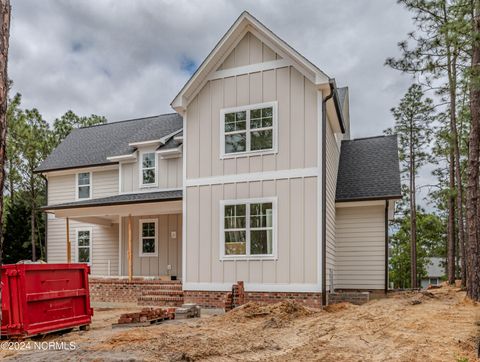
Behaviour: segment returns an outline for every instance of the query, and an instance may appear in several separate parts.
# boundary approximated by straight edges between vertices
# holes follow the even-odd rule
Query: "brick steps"
[[[184,302],[184,297],[181,282],[168,282],[151,285],[142,290],[142,295],[138,297],[137,302],[138,305],[147,306],[169,306],[180,307]]]

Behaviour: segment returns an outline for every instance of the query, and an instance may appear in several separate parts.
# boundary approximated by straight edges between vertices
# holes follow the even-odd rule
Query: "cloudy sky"
[[[116,0],[86,0],[78,1],[56,0],[12,0],[13,7],[9,75],[14,82],[13,91],[23,94],[23,107],[37,107],[47,120],[51,121],[69,109],[80,115],[99,114],[112,121],[172,112],[169,104],[191,74],[243,10],[247,10],[330,76],[336,78],[338,86],[350,86],[352,132],[354,137],[376,135],[393,124],[389,109],[396,104],[409,85],[410,78],[384,66],[385,57],[398,54],[396,44],[413,29],[409,14],[393,0],[294,1],[262,0],[248,1]]]

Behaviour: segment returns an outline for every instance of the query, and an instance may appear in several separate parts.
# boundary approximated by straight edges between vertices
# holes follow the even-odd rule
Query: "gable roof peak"
[[[330,77],[274,33],[256,18],[247,11],[244,10],[215,46],[186,83],[170,104],[178,113],[183,113],[190,101],[194,98],[198,91],[206,82],[209,74],[214,71],[219,63],[224,60],[233,46],[238,43],[246,32],[251,32],[256,36],[266,40],[282,58],[287,58],[292,59],[299,71],[316,84],[319,85],[329,84]]]

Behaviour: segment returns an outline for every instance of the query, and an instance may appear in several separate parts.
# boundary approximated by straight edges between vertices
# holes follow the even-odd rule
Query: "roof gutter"
[[[321,264],[322,272],[322,305],[326,307],[327,301],[326,290],[326,201],[326,133],[326,105],[327,101],[334,97],[335,93],[335,85],[333,80],[330,80],[330,94],[322,99],[322,168],[322,237],[322,260]]]
[[[335,80],[333,78],[329,80],[329,83],[331,91],[334,95],[333,100],[334,98],[334,104],[339,122],[340,128],[342,133],[345,133],[346,129],[345,128],[345,124],[343,114],[342,107],[339,102],[339,96],[338,98],[337,88]]]

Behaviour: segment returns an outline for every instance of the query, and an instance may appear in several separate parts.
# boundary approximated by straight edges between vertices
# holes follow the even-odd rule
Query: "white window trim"
[[[85,200],[89,200],[92,199],[93,187],[93,173],[90,171],[80,171],[75,174],[75,182],[76,186],[75,191],[75,197],[77,201]],[[79,187],[83,186],[87,186],[88,185],[79,185],[78,181],[79,179],[79,174],[81,174],[82,173],[88,173],[89,175],[89,182],[90,180],[89,187],[89,197],[87,198],[79,198]]]
[[[238,107],[220,109],[220,159],[234,158],[255,155],[274,154],[278,153],[278,102],[277,101],[254,104]],[[246,148],[250,149],[250,137],[251,133],[250,126],[250,109],[266,108],[267,107],[272,107],[272,125],[273,129],[272,134],[273,139],[272,142],[272,149],[239,152],[233,153],[225,153],[225,114],[235,112],[246,111],[246,129],[245,131],[247,136],[246,143]]]
[[[147,188],[158,187],[158,156],[155,150],[145,150],[140,153],[139,162],[138,160],[139,170],[139,184],[141,188]],[[155,175],[155,181],[154,183],[144,184],[143,181],[143,155],[148,153],[152,153],[154,155],[155,165],[154,171]]]
[[[76,228],[76,236],[75,255],[75,259],[78,264],[79,262],[79,249],[78,238],[79,232],[84,231],[88,231],[90,236],[89,249],[90,261],[86,264],[91,265],[92,265],[93,259],[93,228],[91,227],[84,227],[80,228]]]
[[[139,257],[157,257],[158,255],[158,219],[140,219],[139,222]],[[155,252],[153,253],[144,253],[143,250],[143,238],[142,234],[143,224],[146,223],[152,223],[152,221],[155,225],[155,239],[154,237]]]
[[[278,260],[277,251],[277,214],[278,216],[277,207],[277,197],[267,197],[265,198],[237,199],[227,200],[221,200],[219,213],[220,217],[220,238],[219,236],[220,244],[220,261],[233,260]],[[254,254],[256,255],[225,255],[225,230],[224,226],[225,206],[229,205],[246,204],[246,250],[250,253],[250,229],[249,225],[250,221],[250,209],[247,205],[254,203],[267,203],[272,202],[272,221],[273,225],[272,230],[272,235],[273,239],[272,244],[272,254],[262,255]]]

